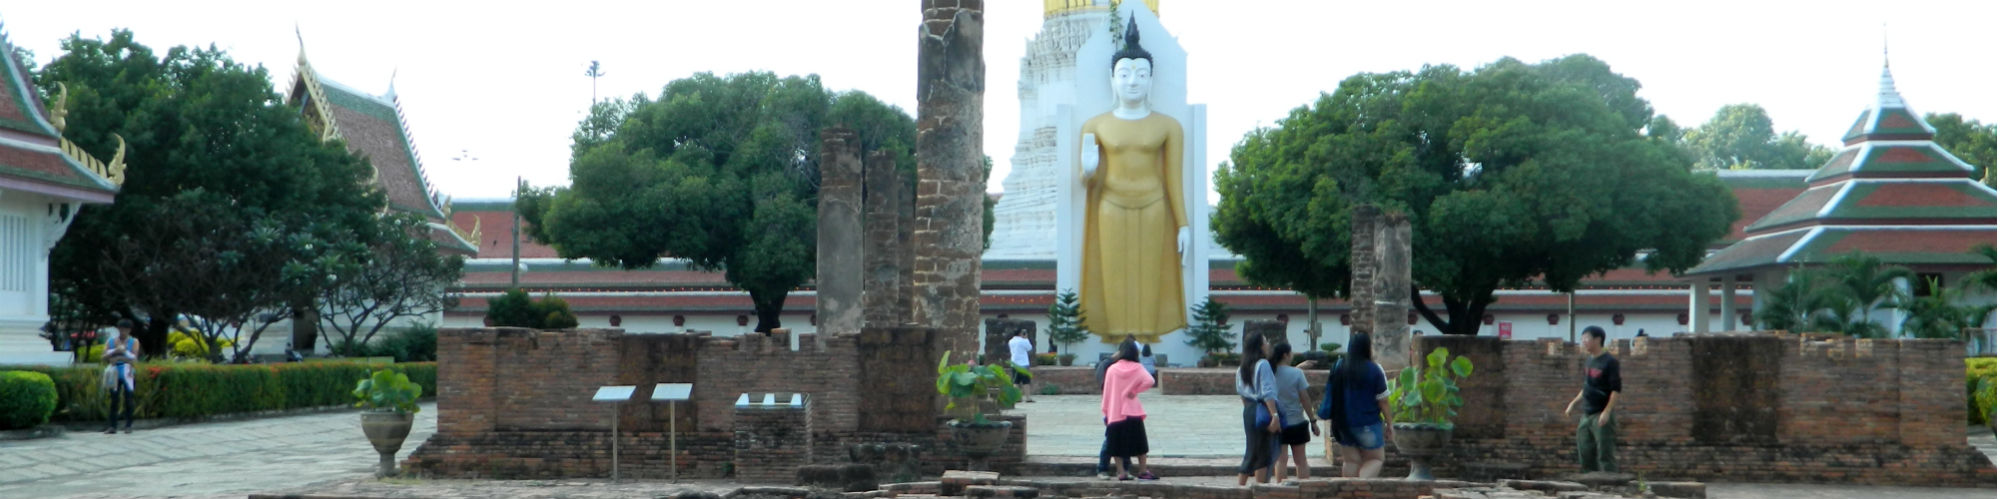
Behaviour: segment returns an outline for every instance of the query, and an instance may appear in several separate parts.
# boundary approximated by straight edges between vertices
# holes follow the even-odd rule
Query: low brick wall
[[[1237,369],[1231,368],[1176,368],[1162,370],[1160,375],[1163,392],[1168,395],[1234,395]],[[1310,393],[1315,397],[1323,392],[1328,373],[1327,369],[1307,369],[1304,374],[1311,387]]]
[[[1759,333],[1617,340],[1609,349],[1619,357],[1625,386],[1617,404],[1620,471],[1667,479],[1940,486],[1990,486],[1995,481],[1995,466],[1965,441],[1962,344],[1951,340],[1853,340],[1819,336]],[[1440,346],[1474,361],[1475,373],[1460,389],[1466,405],[1460,411],[1448,459],[1440,460],[1439,476],[1462,476],[1459,463],[1523,463],[1527,478],[1563,476],[1577,470],[1574,437],[1577,420],[1562,413],[1581,387],[1583,356],[1574,345],[1551,341],[1501,341],[1496,338],[1423,336],[1416,341],[1421,352]]]
[[[1075,366],[1070,367],[1056,366],[1037,366],[1031,370],[1034,376],[1036,394],[1042,394],[1043,386],[1053,386],[1058,389],[1057,393],[1066,395],[1075,394],[1098,395],[1102,389],[1101,383],[1096,377],[1096,371],[1093,367]]]
[[[421,475],[440,477],[521,478],[603,477],[609,475],[612,407],[588,401],[597,386],[623,384],[640,385],[635,401],[620,408],[621,476],[668,477],[668,406],[648,402],[654,382],[694,383],[693,398],[674,409],[682,477],[719,477],[731,474],[757,475],[778,470],[747,470],[765,463],[736,463],[737,397],[744,393],[801,392],[810,399],[811,464],[844,464],[850,445],[874,443],[914,444],[921,449],[926,474],[964,465],[940,416],[935,384],[935,332],[918,328],[868,328],[860,334],[829,337],[822,348],[814,335],[802,335],[800,351],[791,351],[782,340],[755,335],[733,338],[680,335],[626,335],[620,330],[538,331],[510,328],[440,330],[439,343],[438,431],[404,462]],[[1025,455],[1025,419],[1014,417],[1016,431],[990,465],[1003,472],[1016,470]]]

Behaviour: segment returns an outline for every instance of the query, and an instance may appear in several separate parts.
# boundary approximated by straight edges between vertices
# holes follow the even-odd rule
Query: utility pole
[[[521,274],[520,249],[520,219],[518,202],[526,186],[522,177],[517,176],[517,189],[514,196],[514,208],[512,215],[511,233],[512,245],[511,288],[518,288]]]
[[[597,80],[607,74],[600,69],[600,61],[596,60],[592,60],[585,74],[592,79],[592,107],[597,103]]]

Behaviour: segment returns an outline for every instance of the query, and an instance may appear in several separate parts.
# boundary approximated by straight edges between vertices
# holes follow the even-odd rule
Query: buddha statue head
[[[1112,57],[1111,81],[1113,94],[1123,107],[1144,107],[1148,98],[1152,87],[1153,57],[1140,45],[1140,36],[1135,18],[1128,16],[1128,26],[1124,29],[1122,46]]]

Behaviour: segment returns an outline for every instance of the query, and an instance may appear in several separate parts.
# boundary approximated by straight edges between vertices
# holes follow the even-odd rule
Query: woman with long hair
[[[1253,475],[1259,483],[1268,483],[1277,439],[1281,428],[1278,415],[1276,382],[1274,372],[1267,358],[1270,353],[1269,347],[1260,334],[1244,334],[1242,361],[1236,374],[1236,388],[1244,403],[1243,417],[1246,440],[1246,451],[1238,475],[1238,486],[1245,485]],[[1259,410],[1268,421],[1259,425]]]
[[[1393,420],[1385,374],[1379,365],[1373,361],[1372,342],[1368,334],[1356,333],[1351,336],[1346,356],[1330,369],[1326,392],[1318,411],[1321,418],[1330,421],[1330,430],[1335,441],[1340,445],[1342,477],[1372,478],[1378,476],[1386,454],[1385,443],[1393,437]]]

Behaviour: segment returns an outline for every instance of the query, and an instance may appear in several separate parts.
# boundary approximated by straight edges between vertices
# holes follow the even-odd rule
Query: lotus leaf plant
[[[991,423],[979,409],[980,401],[992,400],[1002,407],[1011,407],[1022,399],[1022,392],[1013,382],[1009,369],[1028,376],[1028,371],[1017,366],[956,364],[951,362],[951,352],[947,351],[940,359],[936,384],[938,393],[947,397],[949,402],[945,409],[954,416],[956,422],[980,425]]]
[[[1463,405],[1458,384],[1473,372],[1474,366],[1470,360],[1462,356],[1451,358],[1447,349],[1439,346],[1426,356],[1424,366],[1410,366],[1403,369],[1392,383],[1390,398],[1395,422],[1425,425],[1447,430],[1451,429],[1459,407]]]
[[[382,369],[374,372],[371,377],[360,380],[352,393],[359,400],[354,406],[376,411],[391,411],[407,414],[414,414],[421,411],[417,403],[423,392],[422,385],[411,382],[405,374],[387,369]]]

